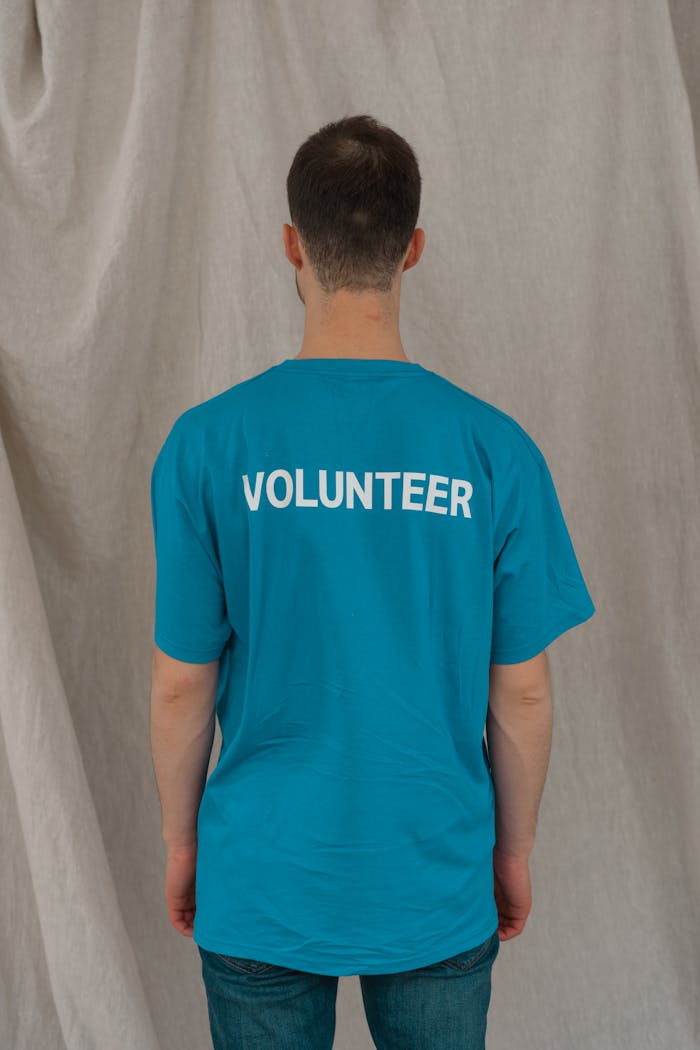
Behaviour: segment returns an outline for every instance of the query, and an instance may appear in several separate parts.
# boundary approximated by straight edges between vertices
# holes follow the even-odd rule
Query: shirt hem
[[[210,662],[220,657],[223,646],[217,647],[216,649],[200,650],[188,648],[171,642],[159,634],[155,634],[153,639],[156,645],[164,652],[168,655],[176,659],[186,662],[194,662],[199,663]]]
[[[492,650],[490,654],[490,663],[509,663],[522,662],[535,656],[567,631],[585,622],[591,618],[596,610],[592,602],[587,608],[562,618],[551,626],[536,639],[518,646]]]
[[[237,942],[225,941],[210,937],[206,934],[197,933],[193,938],[196,944],[205,950],[238,958],[254,959],[275,965],[327,976],[347,976],[365,974],[384,974],[395,973],[431,965],[478,946],[495,933],[498,928],[492,921],[476,933],[467,935],[462,933],[445,940],[439,948],[420,952],[386,963],[365,963],[361,962],[342,964],[312,956],[300,957],[294,953],[276,950],[267,952],[257,948]]]

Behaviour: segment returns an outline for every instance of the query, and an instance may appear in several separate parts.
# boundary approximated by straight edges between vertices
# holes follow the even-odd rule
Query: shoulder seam
[[[518,435],[521,441],[534,461],[539,466],[543,455],[538,448],[536,454],[532,447],[533,441],[518,421],[503,410],[454,383],[446,377],[432,371],[437,379],[441,380],[466,397],[476,402],[499,417],[511,427]]]
[[[264,377],[277,366],[273,365],[263,371],[231,385],[203,400],[187,407],[176,417],[172,425],[173,427],[190,414],[217,399],[233,392]]]

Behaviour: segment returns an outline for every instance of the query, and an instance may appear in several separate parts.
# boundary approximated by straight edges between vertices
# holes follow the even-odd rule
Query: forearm
[[[489,705],[486,724],[487,744],[495,792],[496,808],[495,817],[496,847],[506,853],[527,857],[534,846],[537,816],[546,778],[551,747],[553,718],[551,695],[531,701],[526,699],[493,700]]]
[[[187,845],[196,841],[198,811],[205,785],[215,730],[215,712],[208,698],[187,694],[180,696],[163,696],[154,688],[151,694],[150,738],[153,764],[162,811],[162,836],[169,846]]]

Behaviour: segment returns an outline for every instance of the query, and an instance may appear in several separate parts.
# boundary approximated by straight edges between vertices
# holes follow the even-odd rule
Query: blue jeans
[[[311,973],[255,960],[222,955],[199,947],[214,1050],[332,1050],[335,1031],[335,1010],[338,977]],[[389,974],[359,975],[366,1020],[377,1050],[484,1050],[491,985],[491,969],[500,948],[497,929],[484,943],[425,967]]]

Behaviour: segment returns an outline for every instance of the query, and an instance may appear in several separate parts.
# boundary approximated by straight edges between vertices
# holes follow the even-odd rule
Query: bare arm
[[[196,844],[198,811],[205,784],[215,729],[215,703],[218,679],[218,661],[202,664],[188,664],[172,658],[154,645],[152,664],[150,727],[152,757],[162,812],[162,835],[169,848]]]
[[[496,809],[495,819],[496,851],[515,857],[528,857],[534,846],[537,816],[547,772],[551,747],[553,716],[550,675],[546,650],[531,659],[517,664],[492,664],[490,668],[489,699],[486,726],[487,744],[495,789]]]

